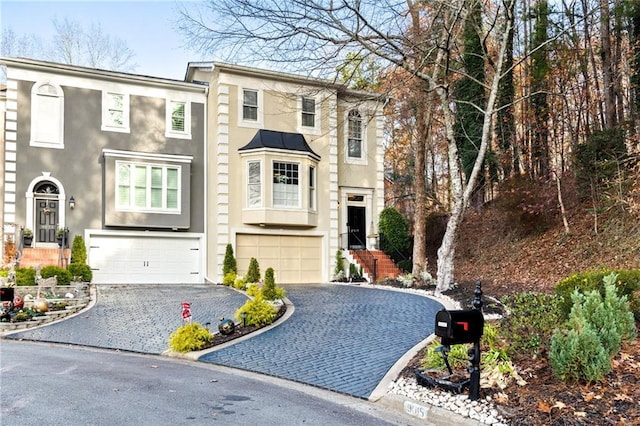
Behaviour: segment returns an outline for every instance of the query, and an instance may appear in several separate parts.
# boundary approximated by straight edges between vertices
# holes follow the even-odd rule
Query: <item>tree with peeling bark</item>
[[[220,59],[276,66],[286,63],[290,71],[313,70],[313,76],[335,76],[334,71],[349,54],[372,56],[387,62],[389,66],[402,68],[415,78],[422,81],[425,99],[435,99],[441,109],[446,133],[452,202],[451,214],[443,241],[438,253],[438,291],[446,291],[454,280],[455,243],[458,229],[478,178],[490,141],[499,82],[503,76],[504,57],[512,20],[508,16],[512,0],[482,5],[483,22],[481,40],[494,39],[495,57],[490,60],[492,67],[488,83],[482,82],[487,95],[483,104],[473,106],[483,115],[481,138],[476,159],[465,184],[462,179],[454,128],[456,99],[450,87],[465,72],[457,62],[461,56],[459,40],[471,4],[465,0],[443,1],[392,1],[335,1],[293,0],[289,2],[237,0],[210,0],[196,10],[183,6],[180,28],[193,46],[212,54],[226,54]],[[416,218],[423,218],[423,208],[426,204],[424,170],[424,141],[416,152]],[[430,126],[434,108],[428,108],[415,124]],[[419,273],[426,265],[425,256],[416,256],[415,251],[413,273]],[[416,220],[414,230],[416,237],[425,236],[425,225]]]

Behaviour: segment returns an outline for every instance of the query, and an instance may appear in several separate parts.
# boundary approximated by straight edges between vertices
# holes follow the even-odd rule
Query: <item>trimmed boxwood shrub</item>
[[[35,285],[35,269],[31,267],[25,268],[15,268],[16,276],[16,286],[31,286]]]
[[[612,273],[617,274],[616,288],[618,296],[626,296],[631,310],[637,320],[640,320],[640,269],[627,270],[623,269],[615,270],[602,269],[577,273],[575,273],[559,282],[555,289],[555,293],[562,298],[561,305],[561,309],[567,318],[572,306],[572,294],[575,289],[582,293],[597,289],[604,297],[604,277]]]
[[[55,276],[57,277],[57,285],[69,285],[72,277],[70,272],[63,268],[56,266],[50,265],[42,268],[41,273],[42,278],[47,278]]]
[[[80,277],[81,282],[91,282],[92,278],[92,272],[89,266],[85,264],[77,263],[71,263],[67,268],[72,277]]]

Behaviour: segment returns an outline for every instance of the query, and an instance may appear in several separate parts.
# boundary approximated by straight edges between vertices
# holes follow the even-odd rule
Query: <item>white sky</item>
[[[214,58],[203,58],[200,53],[193,52],[184,46],[183,38],[174,27],[177,17],[176,6],[178,2],[172,0],[138,1],[95,1],[91,0],[59,1],[0,0],[0,25],[2,29],[9,27],[19,36],[26,34],[34,34],[46,41],[50,40],[54,34],[53,19],[77,21],[86,29],[93,23],[100,23],[104,34],[121,38],[135,54],[133,62],[138,65],[133,72],[137,74],[183,80],[188,61],[200,61]]]

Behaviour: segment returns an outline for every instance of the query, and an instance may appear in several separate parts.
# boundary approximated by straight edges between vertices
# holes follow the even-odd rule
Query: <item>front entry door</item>
[[[37,220],[35,233],[37,237],[36,241],[42,243],[56,243],[56,229],[58,225],[58,218],[59,220],[58,209],[59,204],[58,200],[50,199],[36,199],[36,206]]]
[[[366,249],[366,237],[365,226],[366,221],[365,216],[365,207],[352,206],[348,206],[348,248],[357,250]]]

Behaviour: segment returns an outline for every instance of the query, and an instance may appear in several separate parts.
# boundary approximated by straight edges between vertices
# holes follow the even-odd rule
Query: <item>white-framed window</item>
[[[362,158],[362,119],[360,114],[357,110],[353,110],[349,112],[348,123],[348,156],[352,158]]]
[[[169,137],[187,139],[191,139],[191,106],[190,102],[181,101],[168,99],[166,103],[166,132],[165,136]]]
[[[130,132],[129,109],[129,95],[127,94],[107,91],[102,91],[102,124],[101,129],[104,131],[109,131],[122,132],[126,133]]]
[[[346,133],[345,160],[347,163],[358,164],[366,164],[366,146],[364,137],[365,133],[365,129],[363,117],[359,111],[354,109],[349,111],[347,117]]]
[[[273,161],[273,207],[281,207],[300,208],[299,163]]]
[[[239,126],[246,127],[260,128],[262,126],[263,118],[262,97],[262,93],[260,90],[249,88],[239,88],[240,97],[238,105],[239,107]]]
[[[261,161],[250,161],[247,165],[247,205],[251,208],[262,207],[262,194],[261,171]]]
[[[180,203],[181,189],[180,176],[181,170],[180,166],[172,166],[157,164],[145,164],[121,161],[116,161],[117,172],[116,177],[116,209],[123,211],[168,212],[175,213],[180,211]]]
[[[30,145],[34,146],[55,148],[64,149],[64,94],[62,88],[57,84],[50,82],[38,82],[33,85],[31,95],[31,138]]]
[[[301,103],[302,109],[301,114],[302,126],[307,127],[314,128],[316,120],[316,103],[314,98],[306,97],[302,97],[302,101]]]
[[[310,166],[309,169],[309,210],[313,211],[317,210],[316,205],[316,166]]]
[[[315,134],[321,134],[320,103],[317,97],[306,95],[304,96],[298,96],[297,109],[298,119],[297,117],[298,130],[300,133]]]

